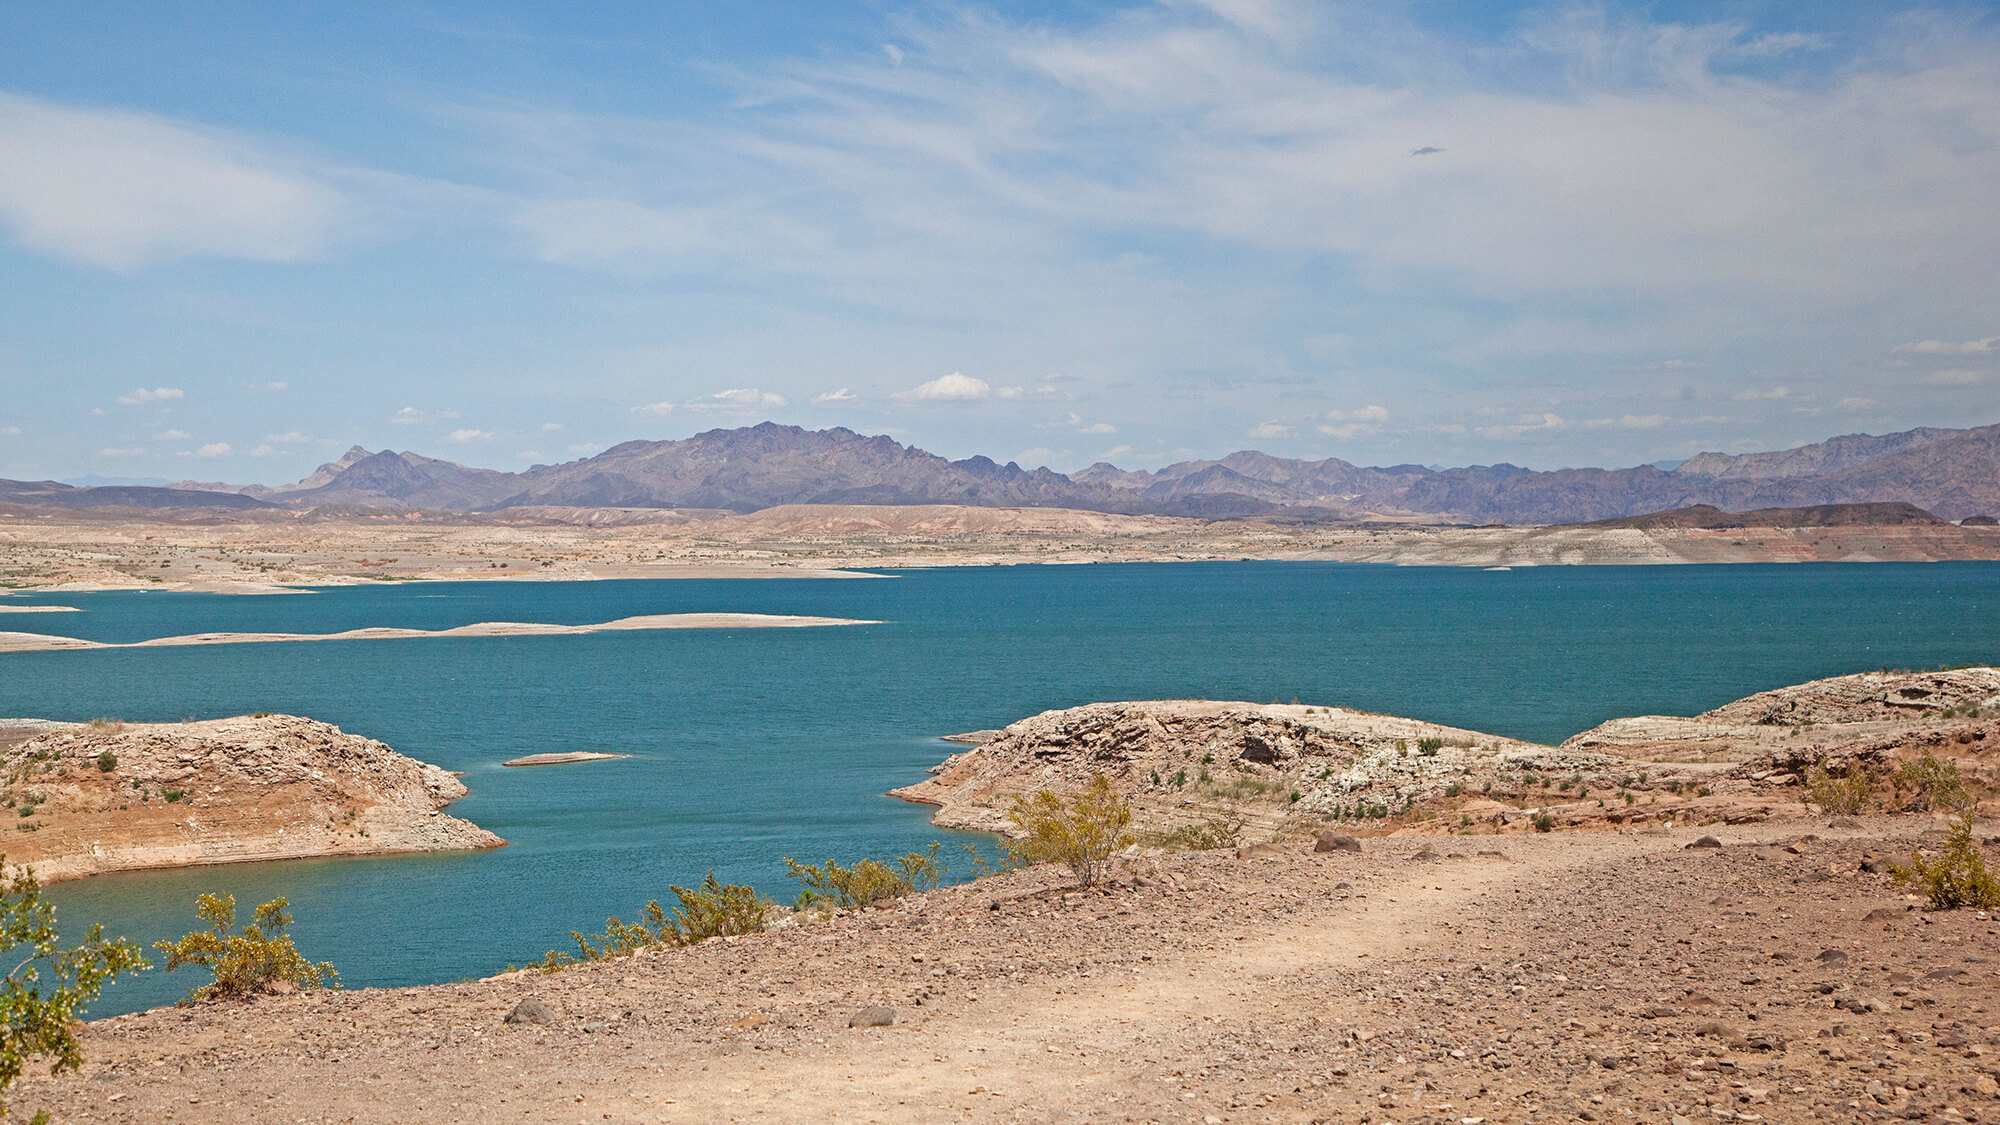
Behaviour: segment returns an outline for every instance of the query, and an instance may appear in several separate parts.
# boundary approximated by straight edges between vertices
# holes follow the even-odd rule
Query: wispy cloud
[[[684,404],[690,409],[705,410],[756,411],[786,406],[787,401],[783,395],[754,388],[734,388],[716,392]]]
[[[2000,337],[1988,337],[1980,339],[1958,342],[1928,340],[1904,344],[1897,347],[1895,352],[1925,355],[1982,355],[2000,353]]]
[[[1781,385],[1768,388],[1750,388],[1739,391],[1731,396],[1733,400],[1747,402],[1765,400],[1784,400],[1794,397],[1792,391],[1789,387]]]
[[[1989,378],[1989,372],[1967,368],[1949,368],[1930,373],[1922,378],[1923,383],[1930,386],[1955,388],[1972,386],[1984,383]]]
[[[151,389],[140,388],[118,397],[116,401],[121,405],[134,405],[184,399],[184,394],[181,388],[160,387]]]
[[[202,445],[193,452],[195,456],[203,458],[210,458],[229,455],[232,451],[230,444],[223,442],[217,442]]]
[[[127,272],[156,261],[190,256],[293,262],[317,255],[348,207],[341,193],[249,139],[210,128],[180,124],[147,114],[75,107],[0,93],[0,150],[9,154],[0,164],[0,221],[20,244],[38,252],[88,265]]]
[[[438,421],[456,420],[459,416],[457,411],[449,409],[434,411],[426,411],[406,406],[396,411],[388,420],[394,425],[420,425]]]
[[[445,436],[444,440],[454,444],[469,444],[489,440],[496,435],[491,431],[472,428],[460,428],[452,431]]]
[[[834,390],[816,395],[811,401],[811,405],[818,407],[851,403],[857,401],[859,397],[846,387],[841,387]]]
[[[1254,439],[1266,440],[1284,438],[1291,436],[1293,432],[1291,427],[1274,420],[1269,420],[1257,424],[1248,431],[1248,436]]]

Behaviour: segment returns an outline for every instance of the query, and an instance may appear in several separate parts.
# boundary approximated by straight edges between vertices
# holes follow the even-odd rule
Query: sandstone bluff
[[[62,724],[24,720],[0,720],[0,779],[4,779],[4,804],[20,814],[5,855],[10,869],[30,864],[44,883],[124,870],[312,857],[503,847],[500,837],[440,811],[468,790],[448,772],[326,723],[282,714],[191,722]]]

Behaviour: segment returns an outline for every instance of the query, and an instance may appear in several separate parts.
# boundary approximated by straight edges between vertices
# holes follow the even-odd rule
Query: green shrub
[[[1417,740],[1419,755],[1426,757],[1437,756],[1444,744],[1444,740],[1439,737],[1428,737]]]
[[[51,1075],[79,1069],[84,1057],[75,1033],[80,1027],[77,1014],[117,975],[149,968],[139,946],[126,939],[104,940],[101,925],[91,924],[81,945],[60,949],[54,907],[43,901],[32,869],[24,868],[12,882],[0,887],[0,955],[25,945],[32,951],[0,980],[0,1096],[13,1085],[32,1056],[49,1059]]]
[[[210,924],[207,930],[194,931],[173,942],[159,941],[154,947],[168,957],[165,969],[170,972],[186,964],[206,967],[214,977],[212,983],[192,990],[190,996],[198,1001],[293,989],[338,988],[338,974],[330,963],[306,961],[285,931],[291,923],[285,898],[274,899],[256,908],[252,922],[235,934],[236,900],[227,893],[220,895],[203,894],[198,899],[197,915]]]
[[[163,791],[163,795],[168,803],[175,803],[180,801],[186,795],[186,791],[181,789],[167,789]]]
[[[1873,795],[1876,778],[1859,765],[1848,768],[1843,775],[1836,776],[1821,764],[1808,767],[1804,777],[1808,801],[1825,813],[1832,815],[1854,815],[1865,811]]]
[[[1891,864],[1891,873],[1898,882],[1914,886],[1927,896],[1932,909],[1955,909],[1961,907],[1984,909],[2000,907],[2000,881],[1986,867],[1983,856],[1974,838],[1971,812],[1965,812],[1950,826],[1945,849],[1934,858],[1926,860],[1921,853],[1914,853],[1908,866]]]
[[[1908,789],[1913,795],[1908,804],[1910,808],[1920,811],[1931,811],[1939,809],[1966,810],[1973,804],[1972,794],[1965,784],[1956,762],[1939,758],[1927,747],[1918,758],[1904,761],[1897,771],[1896,780],[1899,789]]]
[[[846,868],[829,859],[824,865],[799,864],[788,857],[781,857],[792,876],[804,882],[813,901],[827,900],[840,907],[864,907],[921,890],[936,888],[945,869],[938,857],[940,845],[933,842],[924,852],[910,852],[886,864],[867,857]]]
[[[1541,833],[1551,832],[1554,825],[1554,819],[1552,815],[1546,812],[1538,812],[1532,819],[1534,831]]]
[[[607,920],[605,933],[591,936],[578,931],[571,931],[579,952],[573,955],[551,950],[535,967],[550,973],[577,963],[609,960],[633,954],[645,949],[697,944],[711,938],[764,931],[769,902],[759,897],[749,885],[720,885],[712,869],[697,889],[669,885],[680,903],[670,918],[657,899],[647,902],[638,921],[627,924],[615,915]]]
[[[96,761],[97,768],[102,772],[108,773],[114,771],[117,766],[117,757],[111,750],[105,750],[98,755]]]
[[[1113,791],[1109,778],[1097,773],[1083,791],[1065,798],[1046,790],[1015,798],[1008,818],[1025,833],[1022,839],[1007,841],[1009,852],[1024,864],[1057,862],[1068,865],[1083,886],[1095,884],[1113,855],[1134,841],[1128,829],[1133,815],[1128,802]]]

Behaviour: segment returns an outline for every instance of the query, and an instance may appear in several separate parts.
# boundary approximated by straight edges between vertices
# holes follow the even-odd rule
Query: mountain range
[[[1214,461],[1188,461],[1147,473],[1099,463],[1069,475],[976,457],[953,462],[882,435],[866,436],[844,428],[814,431],[768,423],[667,441],[630,441],[581,460],[511,474],[403,452],[352,449],[297,483],[273,487],[186,481],[166,489],[131,486],[76,488],[52,482],[0,482],[0,501],[47,506],[373,507],[484,511],[526,506],[700,508],[748,512],[785,504],[948,504],[987,507],[1058,507],[1117,513],[1206,517],[1425,518],[1440,522],[1546,524],[1610,520],[1704,504],[1729,511],[1843,504],[1906,503],[1949,519],[2000,512],[2000,424],[1971,429],[1919,429],[1888,435],[1849,434],[1787,451],[1741,454],[1702,453],[1673,468],[1531,470],[1508,464],[1437,470],[1418,465],[1364,468],[1336,458],[1307,462],[1245,450]]]

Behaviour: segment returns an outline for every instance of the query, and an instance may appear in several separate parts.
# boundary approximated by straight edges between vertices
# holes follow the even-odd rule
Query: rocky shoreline
[[[5,851],[9,870],[31,866],[44,884],[118,871],[297,858],[496,848],[506,844],[500,837],[441,811],[468,790],[448,771],[400,754],[384,744],[305,717],[267,714],[181,723],[0,721],[0,806],[13,810],[16,829]]]

